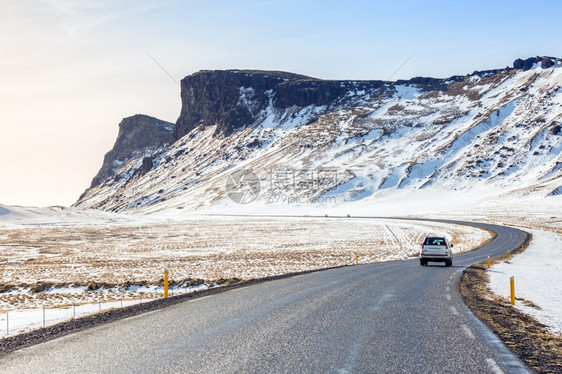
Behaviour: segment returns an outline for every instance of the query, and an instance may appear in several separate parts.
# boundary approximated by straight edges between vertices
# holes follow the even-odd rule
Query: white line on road
[[[448,301],[451,301],[452,299],[450,294],[446,294],[445,297]]]
[[[464,325],[466,324],[461,324],[461,327],[465,334],[471,339],[475,339],[475,336],[468,326]]]
[[[486,361],[493,373],[498,374],[504,374],[504,373],[494,360],[490,358],[487,358]]]
[[[208,296],[205,296],[188,301],[190,302],[194,302],[198,301],[211,297],[211,295],[206,295]]]
[[[371,312],[375,312],[381,309],[387,301],[389,301],[393,296],[392,292],[388,291],[382,295],[377,301],[375,305],[372,306],[370,310]]]
[[[336,280],[329,283],[326,285],[331,286],[337,285],[339,284],[344,283],[344,279],[340,279],[342,280]]]
[[[459,313],[457,309],[453,306],[451,306],[450,309],[452,314],[454,315],[458,315]]]
[[[155,311],[151,311],[137,315],[125,318],[123,321],[128,321],[143,317],[157,312],[160,310],[153,310]]]

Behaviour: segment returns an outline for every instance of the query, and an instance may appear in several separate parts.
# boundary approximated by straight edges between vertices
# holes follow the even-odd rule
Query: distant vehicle
[[[420,257],[420,266],[426,266],[429,261],[436,262],[445,262],[445,266],[452,266],[453,254],[452,250],[453,246],[445,237],[426,237],[424,241],[421,246]]]

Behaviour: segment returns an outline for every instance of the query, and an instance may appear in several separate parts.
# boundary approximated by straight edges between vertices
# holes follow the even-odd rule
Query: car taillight
[[[446,242],[445,244],[445,248],[448,249],[448,246]]]

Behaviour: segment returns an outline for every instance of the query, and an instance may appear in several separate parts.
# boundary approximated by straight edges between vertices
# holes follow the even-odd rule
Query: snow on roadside
[[[63,307],[51,308],[38,308],[24,309],[0,313],[0,338],[11,336],[43,327],[49,326],[75,318],[79,318],[85,316],[107,310],[121,307],[125,307],[141,303],[143,299],[133,299],[120,301],[97,303],[92,303],[77,305],[68,305]]]
[[[66,321],[109,310],[114,309],[122,308],[151,301],[155,299],[163,296],[163,287],[139,287],[134,290],[138,293],[136,298],[123,298],[119,300],[106,301],[100,297],[99,302],[69,304],[45,308],[29,308],[12,310],[0,312],[0,338],[11,336],[36,329],[53,325]],[[169,291],[171,296],[204,290],[209,288],[209,285],[203,285],[188,287],[170,287]],[[57,291],[63,293],[77,293],[76,288],[70,287],[68,289]]]
[[[494,265],[489,272],[490,278],[490,288],[497,295],[508,298],[510,297],[510,277],[514,275],[515,283],[515,296],[529,301],[540,307],[539,309],[526,305],[520,300],[516,300],[515,306],[523,312],[533,316],[540,322],[547,326],[556,334],[562,334],[562,235],[551,232],[535,230],[529,230],[533,235],[533,239],[529,247],[522,253],[507,261]]]

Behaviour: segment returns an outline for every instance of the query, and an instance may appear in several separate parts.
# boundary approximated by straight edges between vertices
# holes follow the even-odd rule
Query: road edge
[[[216,294],[239,288],[271,281],[307,274],[334,269],[346,267],[352,265],[343,265],[328,268],[314,269],[253,279],[236,283],[225,285],[164,298],[159,298],[139,304],[128,306],[121,308],[115,308],[62,322],[43,328],[39,328],[12,336],[6,337],[0,339],[0,358],[1,358],[12,352],[25,348],[52,340],[87,329],[111,322],[157,310],[186,301]]]

